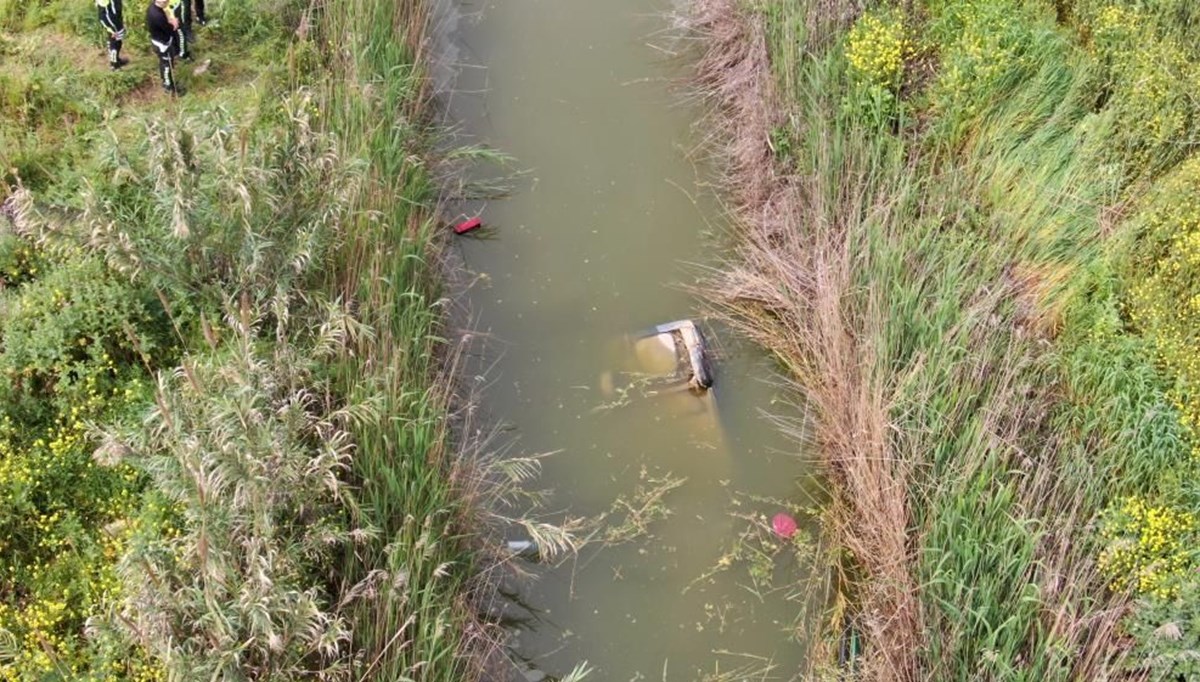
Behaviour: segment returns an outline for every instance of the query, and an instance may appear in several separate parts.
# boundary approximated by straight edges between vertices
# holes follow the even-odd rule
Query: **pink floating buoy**
[[[795,533],[797,529],[797,524],[794,518],[787,514],[782,512],[775,515],[772,520],[772,527],[775,533],[780,537],[786,539],[790,539]]]
[[[482,223],[481,218],[475,217],[462,222],[458,224],[454,227],[454,232],[457,234],[462,234],[476,228],[480,227]]]

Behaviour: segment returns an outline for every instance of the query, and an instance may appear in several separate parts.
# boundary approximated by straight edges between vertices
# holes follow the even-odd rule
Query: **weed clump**
[[[1188,572],[1193,570],[1194,558],[1191,553],[1193,534],[1196,528],[1195,517],[1190,511],[1176,509],[1163,505],[1151,505],[1139,497],[1131,497],[1107,515],[1101,535],[1108,543],[1099,558],[1098,567],[1110,581],[1110,588],[1116,591],[1132,590],[1140,594],[1149,594],[1161,599],[1169,599],[1178,595],[1181,583]]]
[[[850,30],[847,38],[846,55],[857,83],[866,87],[877,87],[893,93],[900,86],[904,73],[905,62],[913,55],[914,46],[902,12],[889,9],[883,9],[863,14]]]
[[[1200,159],[1193,159],[1184,163],[1161,183],[1147,200],[1138,220],[1140,246],[1130,264],[1132,282],[1128,306],[1130,318],[1137,329],[1153,342],[1158,360],[1175,380],[1169,392],[1181,422],[1191,437],[1196,455],[1200,458],[1200,356],[1196,353],[1200,340]]]
[[[1200,57],[1193,49],[1197,16],[1194,4],[1168,0],[1131,4],[1102,0],[1087,0],[1079,3],[1076,9],[1078,27],[1090,40],[1088,47],[1105,73],[1105,86],[1098,103],[1111,110],[1116,121],[1112,143],[1113,158],[1127,164],[1131,175],[1158,175],[1183,159],[1195,146],[1200,123],[1191,95],[1200,84]]]

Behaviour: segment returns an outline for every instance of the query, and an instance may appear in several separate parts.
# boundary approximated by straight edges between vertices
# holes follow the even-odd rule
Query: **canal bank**
[[[1199,326],[1189,303],[1197,295],[1190,247],[1195,231],[1195,107],[1188,98],[1197,59],[1174,50],[1195,38],[1195,16],[1186,3],[1150,3],[1135,10],[1103,0],[1065,3],[977,0],[908,4],[861,3],[851,0],[697,0],[693,23],[709,50],[698,67],[701,85],[717,112],[709,126],[727,161],[724,181],[738,214],[738,242],[706,290],[728,320],[776,354],[811,401],[814,437],[832,490],[828,529],[847,564],[847,618],[863,644],[856,680],[1187,678],[1197,633],[1180,629],[1197,592],[1196,527],[1195,340]],[[1172,54],[1179,70],[1167,75],[1157,55]]]
[[[446,244],[436,219],[437,192],[429,167],[429,94],[423,68],[427,5],[416,0],[257,0],[209,4],[208,26],[196,27],[196,63],[176,65],[183,97],[162,93],[144,31],[130,31],[121,70],[109,69],[91,5],[56,1],[0,3],[0,90],[0,261],[1,405],[0,474],[0,679],[24,682],[62,680],[479,680],[490,634],[469,604],[486,567],[463,539],[472,491],[453,447],[439,248]],[[120,2],[105,17],[120,20]]]
[[[513,651],[536,668],[560,676],[586,659],[600,679],[719,679],[728,675],[789,679],[805,666],[808,647],[799,618],[812,594],[803,543],[814,524],[801,512],[817,498],[813,471],[794,442],[784,437],[767,414],[802,420],[788,393],[773,383],[776,369],[769,358],[721,328],[701,321],[715,352],[715,387],[704,395],[646,387],[655,363],[633,339],[640,330],[695,315],[702,303],[687,292],[720,243],[723,212],[704,186],[692,153],[705,135],[692,127],[699,111],[682,104],[678,85],[688,58],[668,46],[670,4],[519,1],[458,4],[446,30],[451,61],[460,66],[446,108],[473,140],[511,154],[521,172],[508,199],[463,205],[464,217],[479,212],[487,228],[458,239],[457,246],[473,284],[466,294],[476,336],[487,337],[475,370],[486,378],[480,406],[494,421],[508,425],[521,452],[548,453],[538,485],[552,490],[542,510],[553,518],[607,516],[605,529],[636,527],[635,537],[604,543],[604,530],[576,557],[555,566],[522,565],[537,576],[519,589],[527,623],[514,630]],[[780,511],[800,517],[805,531],[790,543],[774,535],[769,520]]]

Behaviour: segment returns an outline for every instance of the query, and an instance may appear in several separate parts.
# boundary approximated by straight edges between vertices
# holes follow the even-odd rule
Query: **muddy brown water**
[[[596,515],[667,478],[687,480],[661,499],[667,518],[655,518],[638,538],[613,546],[590,545],[573,559],[554,566],[529,566],[537,578],[520,584],[523,625],[513,625],[513,656],[555,678],[586,660],[600,680],[790,679],[802,669],[808,649],[796,621],[813,583],[791,546],[771,552],[768,519],[787,505],[809,505],[816,498],[813,472],[796,445],[784,439],[765,414],[797,415],[771,380],[776,370],[765,356],[719,328],[705,326],[710,343],[719,349],[715,389],[703,398],[684,391],[645,395],[637,379],[672,366],[653,346],[630,344],[628,335],[653,325],[695,315],[699,303],[679,285],[694,281],[697,264],[712,264],[721,217],[688,152],[696,146],[695,116],[670,84],[681,77],[684,61],[663,48],[671,4],[644,0],[451,0],[439,25],[448,62],[457,67],[448,112],[472,139],[510,154],[524,173],[510,197],[466,207],[480,212],[491,232],[455,239],[464,263],[478,278],[467,294],[476,329],[490,338],[479,371],[487,371],[481,406],[497,421],[510,425],[520,452],[551,452],[538,485],[552,490],[546,506],[548,519]]]

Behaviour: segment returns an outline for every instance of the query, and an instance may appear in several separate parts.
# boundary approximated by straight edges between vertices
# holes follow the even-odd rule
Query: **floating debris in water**
[[[536,543],[531,540],[511,540],[506,543],[507,550],[512,554],[526,559],[535,560],[540,559],[540,551]]]
[[[453,228],[456,234],[463,234],[479,227],[483,224],[480,217],[474,217],[459,223]]]
[[[659,325],[640,335],[640,340],[644,343],[648,341],[661,346],[674,356],[675,376],[683,380],[690,389],[698,393],[702,393],[711,387],[713,382],[712,373],[708,364],[706,346],[702,333],[694,321],[686,319]]]
[[[781,512],[775,515],[772,520],[772,527],[775,533],[780,537],[786,539],[791,539],[797,530],[797,523],[793,517],[786,513]]]

